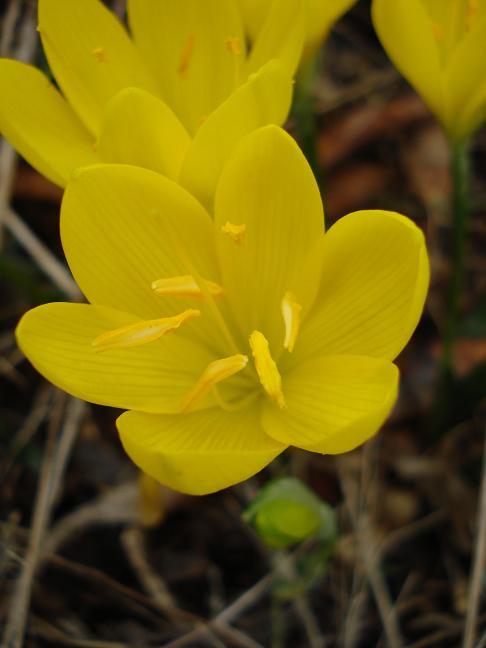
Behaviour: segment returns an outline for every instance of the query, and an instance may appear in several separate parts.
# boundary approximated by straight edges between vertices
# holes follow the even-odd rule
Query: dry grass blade
[[[6,216],[11,195],[11,190],[16,168],[17,156],[11,145],[4,140],[0,142],[0,227]],[[19,46],[13,57],[25,62],[29,62],[34,54],[37,40],[36,25],[32,6],[28,6],[20,30]],[[7,10],[3,24],[0,39],[0,51],[2,56],[6,56],[11,52],[16,22],[20,11],[20,1],[12,0]],[[2,242],[2,233],[0,228],[0,247]]]
[[[35,235],[12,209],[7,209],[3,221],[3,223],[17,241],[33,259],[41,270],[52,280],[53,284],[63,292],[67,297],[73,301],[80,301],[83,297],[65,265],[58,260],[53,254]]]
[[[368,515],[363,511],[357,514],[356,499],[352,483],[345,464],[346,460],[341,457],[338,462],[338,473],[345,499],[346,506],[357,537],[358,547],[376,603],[387,639],[387,645],[391,648],[402,648],[403,645],[396,612],[384,578],[383,579],[379,547],[374,535]]]
[[[16,585],[11,603],[2,646],[6,648],[18,648],[22,645],[32,586],[42,554],[42,547],[56,495],[59,489],[62,478],[84,410],[84,404],[71,398],[65,411],[67,396],[57,391],[53,406],[48,431],[45,453],[39,478],[38,496],[35,505],[32,528],[29,544],[22,571]],[[59,441],[55,443],[59,429],[61,429]]]
[[[478,526],[476,536],[475,552],[471,575],[468,597],[467,609],[462,648],[472,648],[476,635],[477,618],[479,609],[483,577],[483,573],[486,561],[486,428],[483,452],[483,461],[480,496],[478,507]]]

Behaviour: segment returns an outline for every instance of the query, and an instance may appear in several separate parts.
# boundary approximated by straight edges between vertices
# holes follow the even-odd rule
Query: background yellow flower
[[[453,140],[461,140],[474,131],[486,118],[486,57],[485,52],[486,30],[486,0],[373,0],[373,19],[376,30],[385,49],[395,65],[426,101]]]
[[[301,54],[304,17],[301,0],[277,0],[283,7],[278,20],[269,22],[251,49],[247,50],[241,17],[235,0],[132,0],[128,4],[128,17],[133,40],[118,20],[99,0],[40,0],[38,20],[41,39],[49,65],[61,92],[57,90],[38,69],[9,59],[0,59],[0,131],[33,166],[55,183],[64,186],[75,168],[99,161],[127,163],[144,166],[179,180],[209,205],[222,164],[240,136],[269,123],[283,124],[291,104],[292,76]]]

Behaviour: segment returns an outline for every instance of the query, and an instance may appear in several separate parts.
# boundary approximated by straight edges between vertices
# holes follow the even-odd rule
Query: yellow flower
[[[444,127],[452,140],[460,141],[474,131],[486,118],[486,57],[485,52],[486,30],[486,0],[373,0],[373,18],[375,27],[382,43],[391,59],[399,70],[421,95]]]
[[[98,165],[76,172],[66,190],[61,211],[61,237],[70,268],[90,304],[57,303],[40,306],[25,314],[17,329],[18,344],[37,369],[60,388],[85,400],[130,410],[118,418],[118,427],[126,452],[143,471],[176,490],[200,494],[224,488],[256,473],[289,445],[323,453],[341,453],[356,447],[376,432],[391,409],[397,394],[398,371],[392,361],[407,342],[420,318],[428,283],[428,262],[422,233],[409,219],[391,212],[367,211],[346,215],[323,236],[323,211],[319,190],[306,160],[292,138],[276,126],[266,126],[242,138],[225,166],[216,192],[214,220],[186,190],[158,173],[126,165]]]
[[[33,166],[55,183],[64,186],[75,168],[98,162],[127,163],[147,167],[177,180],[209,205],[223,163],[240,137],[254,129],[267,124],[283,124],[291,104],[292,78],[302,48],[304,21],[302,0],[276,0],[281,5],[280,20],[269,23],[251,50],[247,51],[240,13],[235,0],[128,0],[128,15],[133,41],[118,21],[99,0],[39,0],[39,31],[46,56],[62,94],[36,68],[8,59],[0,59],[0,131]]]
[[[328,36],[329,32],[336,21],[354,4],[357,0],[306,0],[306,25],[304,47],[302,58],[304,63],[313,58],[321,44]],[[238,0],[242,13],[249,38],[253,40],[257,38],[266,20],[272,19],[277,20],[276,13],[282,9],[277,7],[278,3],[273,0]]]

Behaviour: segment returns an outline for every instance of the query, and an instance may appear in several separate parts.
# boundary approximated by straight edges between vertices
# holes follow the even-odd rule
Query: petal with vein
[[[288,291],[295,292],[306,311],[315,297],[320,277],[320,246],[323,234],[323,210],[319,190],[308,164],[294,140],[279,127],[267,126],[245,137],[237,147],[224,169],[216,192],[215,207],[215,225],[217,246],[224,286],[227,291],[227,296],[246,339],[254,329],[260,330],[269,341],[272,354],[276,357],[282,348],[285,334],[280,302]],[[238,245],[220,229],[229,221],[246,226],[244,243]]]
[[[372,9],[372,14],[374,25],[382,44],[392,61],[403,75],[418,91],[441,121],[447,122],[442,85],[442,74],[439,47],[434,35],[432,23],[422,0],[373,0]]]
[[[465,137],[478,127],[486,115],[486,14],[481,19],[469,33],[464,36],[451,55],[445,76],[445,84],[448,89],[448,95],[450,103],[450,115],[454,117],[448,126],[450,134],[457,139]]]
[[[242,64],[245,58],[243,32],[239,15],[234,0],[163,0],[129,0],[128,5],[129,22],[137,45],[147,64],[161,84],[163,97],[179,117],[191,134],[195,132],[203,119],[209,115],[232,91],[239,83]],[[241,52],[229,45],[236,42],[240,42]]]
[[[162,412],[167,413],[179,411],[181,399],[197,378],[200,368],[214,358],[202,346],[194,344],[175,333],[145,346],[109,350],[99,353],[93,346],[93,341],[108,330],[132,324],[138,320],[135,316],[109,308],[84,304],[52,303],[35,308],[24,315],[18,325],[16,333],[19,346],[38,371],[58,387],[77,397],[94,403],[149,412]]]
[[[324,235],[322,281],[314,309],[302,329],[295,346],[294,356],[297,362],[317,354],[355,354],[394,359],[409,340],[420,319],[429,283],[429,265],[423,234],[409,219],[396,213],[372,210],[353,213],[342,218]]]
[[[97,161],[97,156],[94,150],[94,139],[83,126],[65,100],[45,75],[32,66],[9,59],[0,59],[0,85],[1,91],[0,112],[0,131],[28,162],[55,184],[62,186],[66,184],[73,170],[81,166],[91,164]]]
[[[256,474],[285,449],[285,446],[273,440],[264,433],[260,425],[258,404],[241,411],[229,413],[217,408],[177,415],[147,415],[136,412],[125,413],[118,419],[117,424],[123,446],[130,457],[142,470],[170,488],[190,494],[201,495],[217,491],[242,481]]]
[[[267,62],[272,59],[280,60],[290,75],[294,74],[299,62],[304,42],[305,32],[306,7],[303,0],[274,0],[266,16],[265,20],[254,41],[248,58],[246,72],[249,74],[258,70]]]
[[[198,130],[189,149],[182,168],[180,182],[207,207],[212,210],[215,189],[223,167],[238,141],[245,135],[268,124],[282,125],[287,117],[290,107],[292,95],[292,79],[278,61],[270,61],[238,89],[211,114]]]
[[[286,397],[286,409],[282,411],[266,401],[263,406],[262,425],[268,434],[282,443],[313,451],[329,454],[343,453],[353,449],[376,433],[390,412],[397,397],[399,374],[396,366],[386,361],[362,356],[326,356],[316,358],[298,366],[284,377],[283,386]]]
[[[98,0],[39,0],[38,20],[42,43],[51,69],[64,94],[87,127],[95,134],[99,133],[105,103],[125,87],[139,87],[156,94],[158,89],[144,65],[137,51],[123,27],[115,16]]]
[[[99,142],[99,155],[104,162],[128,164],[153,170],[173,179],[177,179],[188,147],[190,143],[190,139],[185,129],[169,107],[160,99],[143,90],[135,88],[128,88],[117,94],[107,105]]]
[[[89,301],[134,313],[141,319],[153,319],[174,314],[192,306],[192,301],[173,297],[161,297],[152,290],[152,283],[159,278],[193,274],[194,269],[207,280],[220,283],[216,263],[213,239],[213,224],[208,215],[196,200],[176,183],[152,171],[124,165],[99,165],[78,171],[66,190],[61,209],[61,238],[68,262],[76,280]],[[209,339],[217,340],[221,337],[206,314],[206,305],[201,304],[202,317],[190,328],[192,336],[207,333]],[[217,345],[218,355],[228,352]],[[187,335],[185,328],[180,335]]]

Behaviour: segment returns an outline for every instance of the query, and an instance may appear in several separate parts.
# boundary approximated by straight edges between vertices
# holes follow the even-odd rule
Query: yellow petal
[[[267,404],[263,404],[262,425],[267,433],[280,442],[309,450],[330,454],[346,452],[355,448],[377,432],[392,408],[397,396],[399,374],[396,366],[386,361],[360,356],[329,356],[316,358],[300,365],[284,377],[283,385],[287,406],[284,411]]]
[[[54,183],[62,186],[66,184],[73,170],[78,167],[96,162],[97,158],[94,148],[94,139],[85,129],[67,103],[43,73],[31,66],[10,59],[0,59],[0,131],[29,163]]]
[[[269,341],[274,357],[283,349],[284,324],[281,314],[281,301],[287,291],[297,293],[305,311],[312,304],[318,285],[320,274],[320,250],[323,228],[323,211],[319,190],[311,171],[302,153],[292,138],[281,129],[269,125],[243,138],[224,169],[216,192],[215,211],[216,241],[227,298],[246,339],[254,329],[260,330]],[[238,246],[221,230],[229,217],[233,223],[246,225],[245,244]]]
[[[197,130],[203,118],[207,117],[232,91],[239,81],[240,69],[244,60],[244,41],[241,23],[234,0],[183,0],[129,0],[128,5],[129,20],[136,44],[161,85],[164,99],[179,117],[191,134]],[[238,39],[242,51],[239,55],[228,44],[228,39]]]
[[[49,380],[62,389],[77,397],[94,403],[149,412],[178,412],[181,399],[197,378],[198,368],[212,360],[213,356],[200,345],[193,343],[177,334],[159,340],[149,345],[132,348],[113,349],[98,353],[91,342],[106,331],[135,323],[138,319],[132,315],[109,308],[84,304],[53,303],[41,306],[26,313],[18,325],[16,334],[19,346],[37,370]]]
[[[259,419],[259,409],[255,406],[235,413],[224,412],[218,408],[185,414],[165,416],[154,416],[131,412],[124,414],[118,419],[117,424],[123,446],[130,457],[141,469],[162,483],[178,491],[196,495],[202,495],[222,489],[247,479],[259,471],[284,450],[285,446],[272,440],[262,431]]]
[[[486,116],[486,55],[485,51],[486,33],[486,16],[484,16],[456,47],[450,58],[446,72],[445,81],[450,103],[449,110],[450,120],[448,126],[449,133],[455,139],[461,139],[472,133],[479,126]]]
[[[239,140],[245,135],[267,124],[283,124],[290,108],[292,93],[292,78],[278,61],[272,61],[267,64],[238,89],[211,114],[198,130],[188,152],[182,169],[180,182],[205,205],[212,210],[214,193],[222,168]]]
[[[87,127],[97,135],[101,125],[103,108],[106,102],[125,87],[140,87],[157,94],[158,89],[145,68],[136,49],[122,26],[114,15],[98,0],[39,0],[39,29],[44,49],[51,69],[62,91]]]
[[[172,111],[163,101],[140,89],[130,88],[121,91],[107,104],[98,150],[101,159],[106,162],[129,164],[153,170],[176,180],[190,142],[187,132]]]
[[[396,213],[372,210],[352,213],[340,219],[324,236],[322,281],[313,313],[302,328],[293,356],[297,362],[317,354],[353,354],[387,358],[392,361],[408,341],[420,318],[429,284],[429,267],[423,234],[410,220]]]
[[[134,313],[141,319],[152,319],[178,312],[186,306],[181,299],[173,297],[161,297],[152,290],[151,284],[158,278],[193,274],[193,268],[206,279],[219,281],[214,250],[212,221],[197,201],[176,183],[154,172],[136,167],[112,165],[100,165],[79,171],[69,184],[64,197],[61,210],[61,236],[66,257],[76,280],[89,301]],[[202,316],[195,326],[190,327],[191,335],[206,331],[211,338],[218,339],[218,332],[209,318],[205,316],[205,305],[201,304]],[[189,300],[186,307],[192,307]],[[180,334],[186,335],[186,328]]]
[[[266,18],[253,43],[247,63],[247,74],[257,71],[267,62],[272,59],[278,59],[283,64],[290,75],[294,73],[298,65],[302,51],[305,33],[306,6],[302,0],[274,0],[267,14]]]
[[[421,95],[435,114],[443,123],[447,122],[445,102],[442,86],[442,76],[439,47],[434,34],[433,25],[422,0],[373,0],[372,13],[374,25],[381,42],[391,60],[401,73]]]

